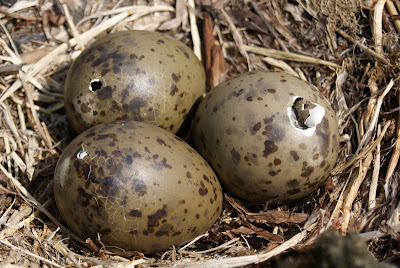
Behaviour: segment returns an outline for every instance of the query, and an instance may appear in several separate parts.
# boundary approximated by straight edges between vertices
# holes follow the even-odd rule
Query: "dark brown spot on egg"
[[[198,189],[200,195],[203,196],[207,194],[208,193],[208,189],[207,189],[202,181],[200,183],[201,188],[199,188],[199,191]]]
[[[186,177],[188,178],[192,178],[191,174],[188,170],[186,173]]]
[[[317,185],[318,187],[319,182],[320,183],[318,180],[314,182],[309,184],[307,187],[310,189],[314,189]]]
[[[117,74],[121,72],[121,70],[118,66],[114,65],[113,65],[112,69],[115,74]]]
[[[90,205],[90,201],[93,197],[92,195],[87,193],[82,187],[79,187],[77,190],[78,194],[78,198],[77,203],[81,205],[80,206],[84,207],[88,207]]]
[[[167,159],[165,158],[163,158],[161,163],[163,167],[164,166],[166,168],[170,169],[173,167],[171,165],[167,164]]]
[[[261,123],[259,122],[253,125],[253,126],[250,130],[251,134],[254,135],[261,127]]]
[[[172,238],[173,237],[177,236],[181,234],[181,232],[177,231],[179,232],[175,232],[172,234]]]
[[[143,180],[138,179],[134,179],[133,182],[134,186],[134,190],[138,193],[139,196],[145,196],[143,195],[147,194],[147,186]]]
[[[277,90],[273,89],[270,88],[266,90],[271,93],[276,93],[276,91]]]
[[[264,143],[265,148],[264,148],[263,152],[263,156],[266,158],[271,154],[275,153],[278,149],[278,145],[277,147],[274,142],[269,140],[266,140]]]
[[[286,192],[290,195],[294,195],[300,192],[300,189],[290,189],[292,190],[289,190]]]
[[[289,180],[286,184],[289,188],[294,188],[298,186],[299,185],[299,181],[298,183],[297,179],[291,179],[293,180]]]
[[[262,133],[263,135],[267,135],[269,131],[273,130],[272,129],[272,126],[270,125],[266,125],[263,132]]]
[[[241,157],[239,153],[233,148],[232,149],[230,152],[232,157],[232,160],[235,165],[239,164]]]
[[[89,107],[88,103],[82,103],[80,106],[80,108],[82,112],[83,113],[87,113],[91,111],[90,107]]]
[[[162,208],[157,210],[155,213],[148,216],[147,215],[148,220],[147,227],[149,228],[153,228],[159,226],[159,221],[167,216],[167,205],[164,204]]]
[[[327,165],[324,169],[325,173],[326,172],[330,169],[331,165],[329,165],[331,164]]]
[[[281,164],[281,160],[277,158],[275,158],[274,161],[274,165],[280,165]]]
[[[253,101],[253,97],[251,96],[250,96],[246,98],[247,101],[252,102]]]
[[[325,166],[326,162],[325,160],[324,160],[320,163],[319,168],[323,168]]]
[[[173,72],[171,76],[174,81],[177,82],[179,81],[180,77],[174,73]]]
[[[166,146],[166,144],[164,140],[163,139],[157,138],[157,140],[158,144]]]
[[[174,84],[173,83],[170,87],[171,90],[170,93],[171,96],[174,96],[177,91],[178,93],[178,89],[176,85]]]
[[[97,97],[100,101],[104,101],[108,99],[112,99],[112,93],[113,91],[111,87],[110,86],[106,86],[96,91]]]
[[[156,237],[160,237],[165,235],[168,236],[169,234],[169,232],[167,231],[158,231],[155,233]]]
[[[292,150],[291,152],[290,150],[290,153],[294,160],[297,161],[299,160],[299,156],[298,156],[297,152]]]
[[[276,171],[270,171],[267,173],[271,176],[273,176],[277,175],[277,172]]]
[[[105,228],[107,229],[100,230],[99,233],[103,235],[107,235],[111,233],[113,231],[109,228]]]
[[[142,217],[142,212],[140,210],[132,209],[129,213],[130,216],[133,217]]]
[[[302,172],[303,171],[301,174],[302,177],[308,177],[313,173],[314,169],[314,167],[310,166],[309,166],[308,162],[304,161],[306,162],[303,162]]]

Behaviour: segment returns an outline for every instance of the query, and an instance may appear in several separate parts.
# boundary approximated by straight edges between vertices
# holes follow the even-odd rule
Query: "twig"
[[[385,185],[384,185],[386,200],[390,199],[389,198],[389,188],[391,183],[391,179],[398,163],[400,154],[400,112],[398,112],[398,119],[396,133],[397,139],[394,145],[392,154],[387,170],[385,178]],[[398,92],[398,101],[400,107],[400,92]],[[392,190],[396,191],[396,188]]]
[[[277,59],[293,61],[307,63],[319,64],[324,65],[335,68],[341,67],[338,64],[331,62],[314,58],[312,57],[307,56],[298,54],[291,52],[286,52],[274,49],[269,49],[260,47],[243,45],[243,48],[248,52],[259,54],[264,56],[271,57]]]
[[[373,159],[373,157],[372,152],[369,152],[365,159],[361,160],[358,169],[358,173],[354,173],[352,174],[356,176],[351,184],[347,194],[344,202],[342,207],[342,211],[344,220],[340,228],[342,233],[346,233],[350,219],[351,212],[352,205],[355,199],[358,194],[358,191],[361,185],[365,178],[370,166]]]
[[[351,166],[357,161],[362,158],[366,155],[378,145],[384,136],[390,124],[390,121],[387,121],[383,128],[381,135],[372,143],[362,151],[355,156],[345,164],[337,167],[330,173],[335,174],[339,173],[345,170]]]
[[[251,68],[249,56],[245,48],[242,37],[236,27],[232,20],[223,8],[221,11],[223,15],[228,23],[230,29],[231,29],[233,37],[237,46],[238,46],[240,52],[247,60],[248,66],[248,70],[251,71]]]
[[[393,79],[391,79],[389,83],[383,92],[378,98],[376,104],[376,108],[373,116],[371,121],[370,122],[368,128],[359,145],[355,153],[356,154],[358,154],[365,144],[371,139],[373,132],[374,129],[377,123],[381,106],[385,97],[393,87],[394,83]]]
[[[240,240],[240,238],[235,238],[225,243],[213,248],[207,250],[201,251],[195,251],[191,252],[183,251],[184,253],[195,254],[202,254],[211,252],[226,248],[230,245]]]
[[[25,80],[25,77],[22,71],[20,71],[19,74],[21,82],[25,90],[26,95],[31,108],[31,111],[36,127],[40,134],[42,138],[46,143],[48,147],[52,152],[52,153],[56,153],[55,152],[52,148],[52,142],[48,140],[44,130],[42,126],[36,110],[34,109],[34,105],[32,97],[32,89],[30,84],[28,85]]]
[[[375,42],[375,50],[377,54],[382,55],[382,15],[384,7],[386,0],[378,0],[375,4],[373,12],[372,21],[372,30],[373,38]]]
[[[198,58],[201,62],[202,59],[201,50],[201,44],[200,37],[197,25],[195,11],[195,1],[193,0],[188,0],[189,12],[189,18],[190,22],[191,34],[193,42],[193,49],[194,53]]]
[[[376,204],[376,195],[379,177],[380,165],[380,143],[377,144],[375,159],[374,164],[374,168],[372,176],[372,178],[370,186],[369,195],[368,210],[370,211],[375,208]],[[379,123],[378,128],[377,135],[380,136],[381,132],[381,126]]]
[[[387,0],[385,5],[387,10],[391,17],[399,15],[398,14],[398,12],[392,0]],[[398,33],[400,33],[400,20],[393,20],[394,25]]]
[[[62,3],[62,7],[65,14],[65,17],[68,24],[71,29],[72,35],[75,39],[77,42],[78,47],[82,50],[84,49],[84,45],[81,41],[80,38],[79,33],[72,18],[67,5],[64,3]]]
[[[369,54],[375,58],[379,61],[384,64],[389,65],[390,63],[386,58],[380,55],[376,52],[369,48],[367,46],[356,40],[342,30],[340,29],[336,29],[336,33],[337,32],[345,38],[350,41]]]
[[[285,62],[286,61],[276,59],[269,57],[265,57],[264,56],[263,61],[272,66],[274,66],[280,68],[285,71],[295,76],[300,78],[299,74],[295,71],[294,71],[290,65]]]

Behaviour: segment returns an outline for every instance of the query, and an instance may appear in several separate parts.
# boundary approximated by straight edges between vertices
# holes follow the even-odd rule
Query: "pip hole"
[[[102,88],[102,84],[103,85],[101,80],[99,79],[95,79],[91,80],[89,87],[90,91],[94,92]]]

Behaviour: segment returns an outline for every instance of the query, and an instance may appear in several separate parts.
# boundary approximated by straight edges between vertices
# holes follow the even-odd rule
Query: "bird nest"
[[[328,228],[342,234],[355,233],[379,262],[394,263],[399,262],[400,201],[398,160],[400,155],[399,68],[400,1],[396,0],[356,1],[257,0],[243,1],[210,0],[98,1],[66,0],[40,1],[1,0],[0,80],[0,263],[10,266],[51,267],[73,266],[80,267],[239,267],[261,263],[268,267],[279,266],[300,251],[307,252]],[[340,133],[340,155],[335,167],[323,185],[310,196],[285,205],[266,204],[258,206],[246,204],[228,195],[224,199],[224,208],[219,219],[210,230],[185,245],[150,255],[134,252],[116,255],[96,246],[91,240],[82,241],[65,227],[53,199],[52,182],[55,166],[62,151],[75,135],[69,126],[63,106],[63,86],[68,68],[85,47],[101,35],[130,29],[140,29],[163,32],[188,45],[203,62],[207,77],[207,90],[211,89],[226,79],[256,69],[283,70],[315,85],[330,102],[337,115]]]

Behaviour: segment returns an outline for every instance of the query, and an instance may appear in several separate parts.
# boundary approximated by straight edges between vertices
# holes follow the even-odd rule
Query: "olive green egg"
[[[281,203],[289,202],[310,194],[325,180],[336,163],[339,146],[339,133],[337,119],[334,111],[329,103],[315,86],[284,72],[255,71],[243,74],[222,83],[212,90],[200,104],[194,118],[193,134],[194,146],[201,155],[210,163],[227,192],[248,202],[259,203],[270,201]]]
[[[205,88],[205,75],[203,66],[191,49],[169,36],[156,32],[133,30],[108,34],[94,42],[81,53],[72,64],[67,75],[64,91],[64,101],[67,116],[74,130],[79,133],[94,125],[115,120],[129,120],[142,121],[165,129],[171,132],[176,133],[192,106],[203,93]]]
[[[122,250],[129,251],[133,250],[149,253],[166,250],[173,245],[179,246],[191,240],[209,229],[219,217],[222,207],[222,193],[220,184],[211,168],[203,158],[185,142],[170,132],[146,123],[134,121],[114,121],[97,125],[81,133],[65,148],[56,166],[54,177],[54,196],[59,211],[66,224],[82,239],[90,238],[100,246],[105,245],[107,250],[117,251]],[[101,243],[97,242],[99,236]]]

